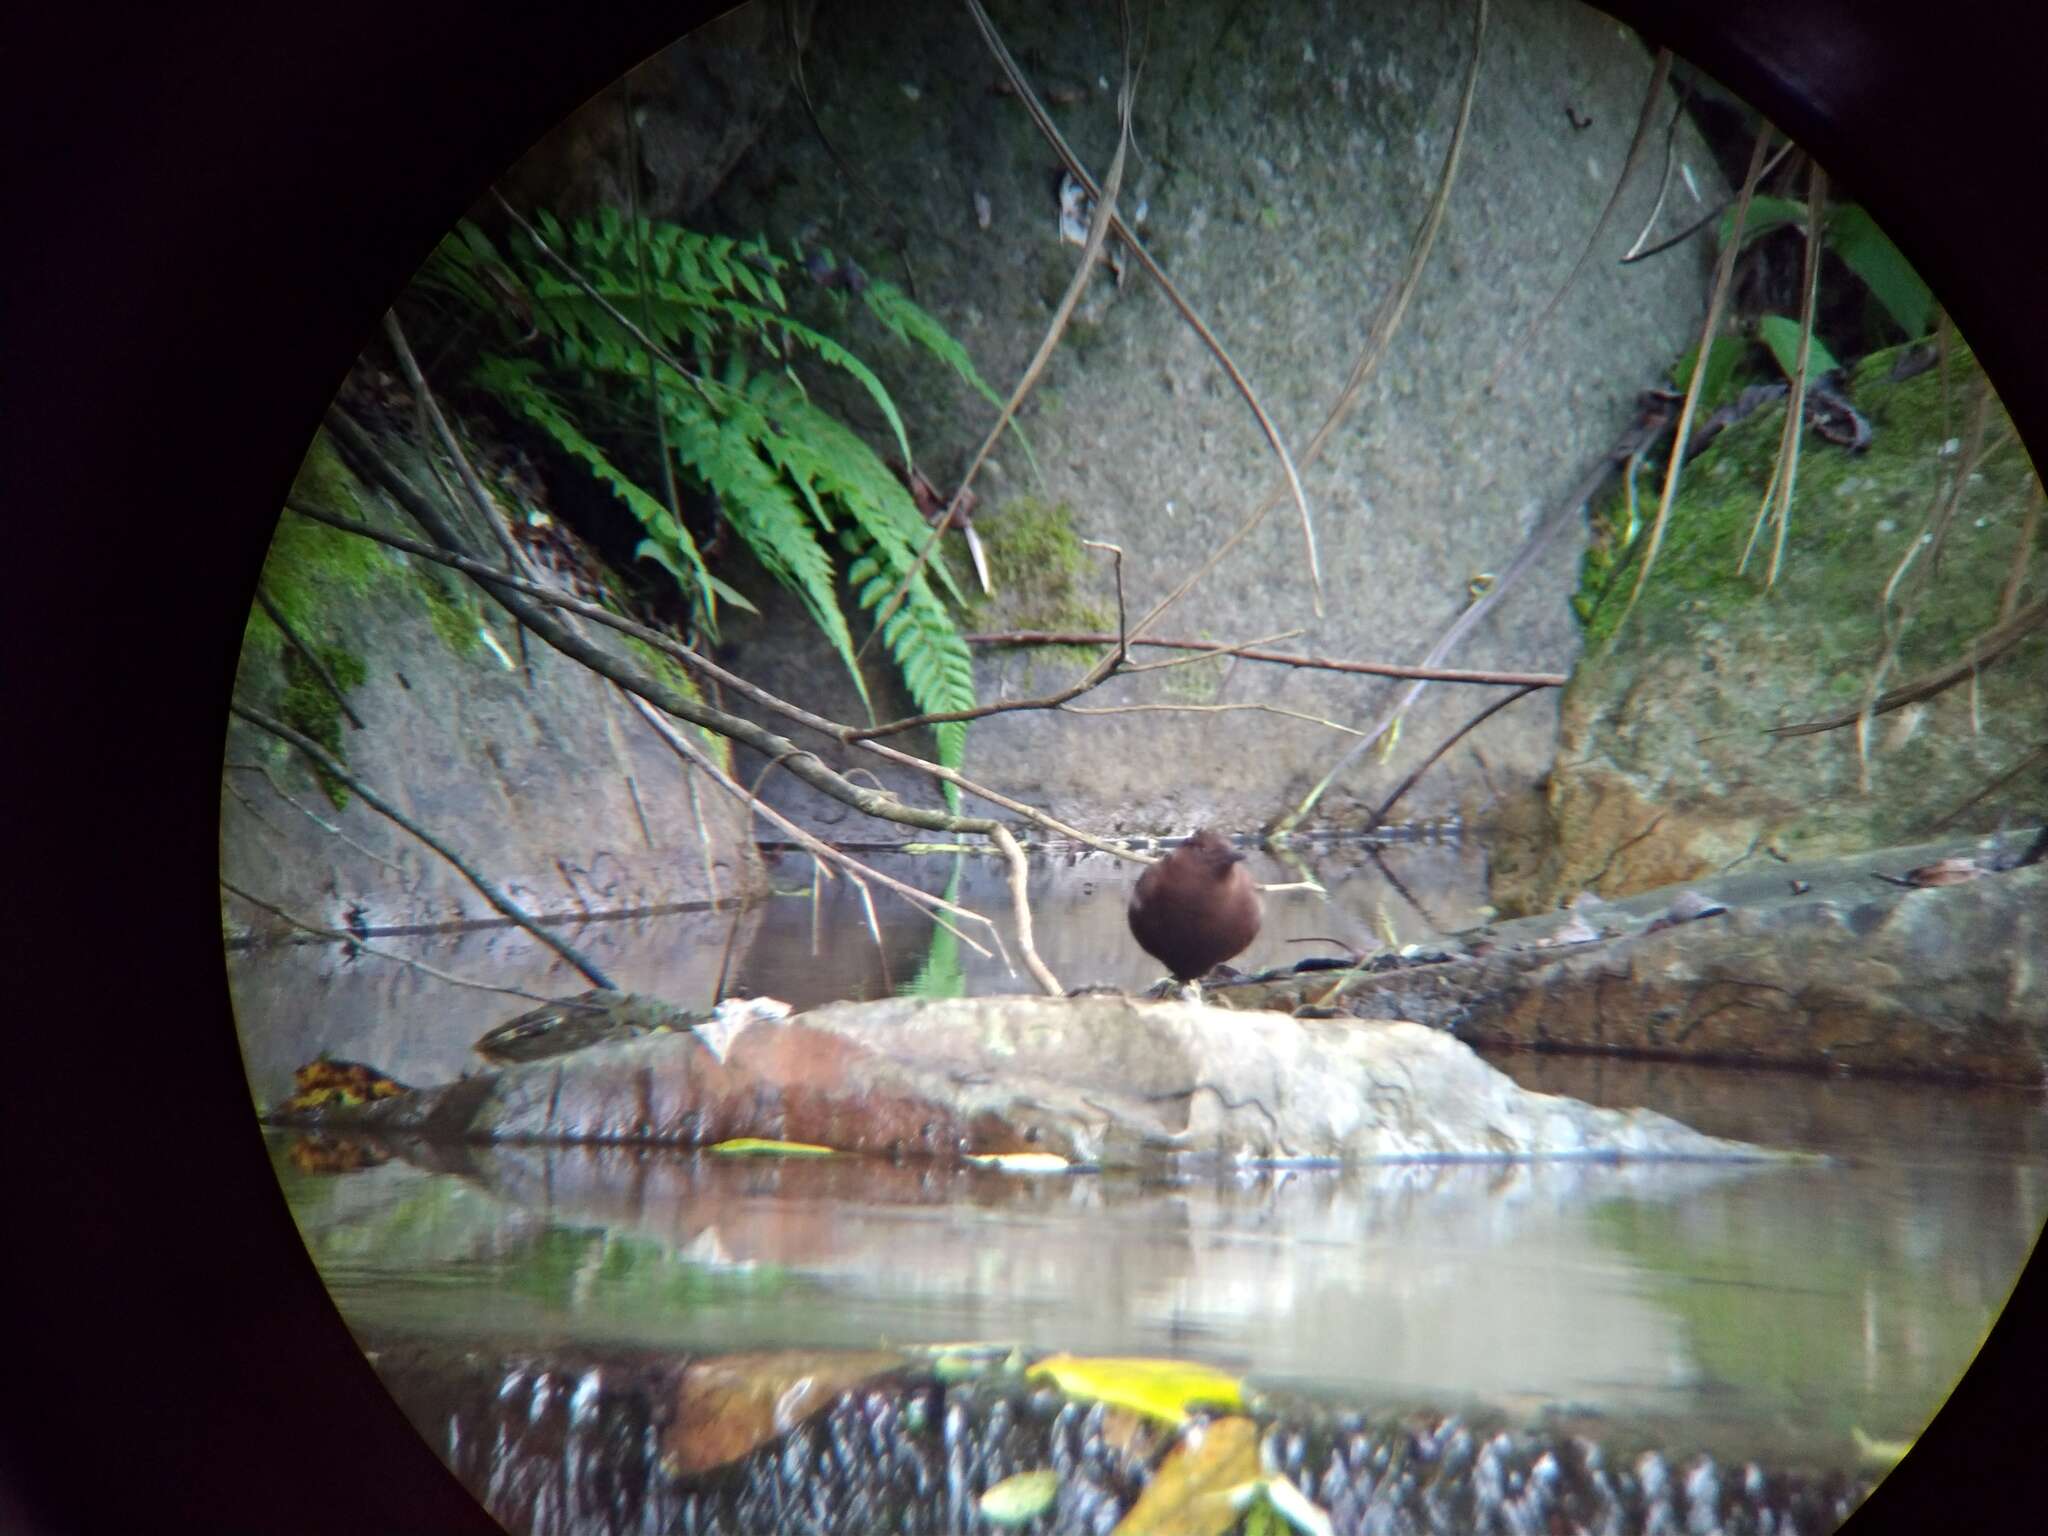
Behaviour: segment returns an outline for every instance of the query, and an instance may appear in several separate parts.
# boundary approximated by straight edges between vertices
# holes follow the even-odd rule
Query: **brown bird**
[[[1261,928],[1261,899],[1244,861],[1245,855],[1214,829],[1202,829],[1138,878],[1128,909],[1129,928],[1139,945],[1185,984],[1247,949]]]

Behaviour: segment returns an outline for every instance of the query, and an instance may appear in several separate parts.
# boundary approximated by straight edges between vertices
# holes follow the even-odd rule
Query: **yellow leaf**
[[[1238,1520],[1239,1512],[1231,1491],[1260,1476],[1258,1425],[1246,1417],[1228,1417],[1188,1431],[1160,1467],[1136,1503],[1114,1529],[1111,1536],[1221,1536]]]
[[[1181,1421],[1194,1404],[1213,1404],[1236,1409],[1245,1407],[1241,1380],[1201,1364],[1145,1358],[1082,1357],[1060,1354],[1041,1359],[1028,1373],[1034,1379],[1050,1378],[1062,1391],[1074,1396],[1096,1399],[1168,1420]]]
[[[713,1153],[732,1156],[767,1155],[796,1156],[836,1156],[836,1149],[820,1145],[759,1138],[744,1137],[731,1139],[710,1146],[707,1150]]]
[[[1016,1474],[993,1485],[979,1499],[979,1509],[984,1518],[997,1525],[1022,1525],[1052,1506],[1057,1493],[1058,1475],[1051,1469],[1040,1469]]]

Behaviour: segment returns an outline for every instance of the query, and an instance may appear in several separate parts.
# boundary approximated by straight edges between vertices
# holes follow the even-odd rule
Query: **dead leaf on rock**
[[[1168,1455],[1143,1493],[1113,1531],[1111,1536],[1223,1536],[1240,1518],[1232,1491],[1261,1477],[1258,1425],[1249,1418],[1234,1416],[1191,1427]]]
[[[724,1465],[787,1433],[805,1418],[828,1405],[840,1392],[865,1384],[906,1364],[903,1357],[892,1352],[758,1351],[701,1359],[685,1367],[676,1388],[674,1417],[662,1435],[662,1468],[671,1475],[682,1476]]]

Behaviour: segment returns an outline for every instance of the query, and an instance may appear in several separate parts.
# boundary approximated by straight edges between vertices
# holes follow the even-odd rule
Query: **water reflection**
[[[1086,1176],[1049,1179],[860,1161],[762,1163],[623,1149],[481,1148],[324,1180],[279,1167],[312,1249],[351,1323],[364,1336],[494,1337],[705,1350],[1000,1339],[1039,1349],[1194,1356],[1253,1373],[1261,1383],[1366,1403],[1476,1402],[1520,1412],[1563,1408],[1634,1424],[1654,1419],[1717,1454],[1785,1456],[1789,1445],[1846,1464],[1854,1431],[1909,1438],[1940,1403],[1998,1310],[2043,1218],[2038,1162],[1949,1158],[1912,1169],[1871,1164],[1791,1169],[1673,1165],[1409,1165],[1164,1184]]]

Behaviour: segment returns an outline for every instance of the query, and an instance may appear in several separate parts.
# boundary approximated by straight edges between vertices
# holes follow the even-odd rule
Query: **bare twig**
[[[366,786],[316,742],[282,722],[239,703],[230,702],[231,714],[291,745],[330,778],[344,784],[370,807],[430,847],[467,879],[497,911],[548,946],[599,988],[616,991],[615,983],[571,945],[548,932],[442,841]]]
[[[1459,678],[1427,675],[1488,612],[1510,592],[1560,529],[1568,524],[1614,472],[1619,461],[1613,452],[1602,458],[1532,532],[1505,572],[1452,622],[1425,657],[1423,666],[1407,673],[1418,679],[1351,744],[1297,806],[1274,824],[1270,836],[1283,837],[1307,816],[1331,786],[1358,758],[1393,727],[1433,681],[1478,681],[1472,673]],[[1562,686],[1565,678],[1541,674],[1493,674],[1485,680],[1518,686]],[[1625,448],[1637,434],[1633,428],[1621,444]]]
[[[1222,345],[1171,282],[1127,223],[1111,210],[1111,227],[1208,349],[1247,404],[1281,465],[1300,517],[1310,571],[1315,612],[1322,613],[1320,573],[1311,515],[1295,462],[1255,392]],[[967,7],[991,52],[1011,84],[1020,102],[1073,176],[1100,205],[1103,199],[1102,189],[1069,146],[1006,47],[979,0],[966,0]]]
[[[1028,867],[1021,849],[1007,828],[998,822],[991,836],[1008,863],[1013,908],[1017,924],[1018,945],[1027,967],[1048,995],[1063,996],[1065,990],[1037,953],[1027,893]]]
[[[837,864],[851,875],[863,876],[878,882],[931,913],[934,920],[986,959],[991,952],[937,915],[939,911],[950,912],[965,920],[984,924],[1001,953],[1002,946],[991,919],[873,869],[797,825],[730,777],[703,749],[675,729],[642,699],[631,700],[666,743],[720,787],[765,820],[784,831],[818,862],[816,866],[827,878],[833,878],[827,864]]]
[[[1826,175],[1817,163],[1810,165],[1801,326],[1794,370],[1789,385],[1781,442],[1770,479],[1736,570],[1744,572],[1758,536],[1768,519],[1776,519],[1776,536],[1766,578],[1766,589],[1774,587],[1782,562],[1804,428],[1804,408],[1817,307],[1823,215],[1826,196]]]
[[[257,773],[262,776],[267,784],[279,798],[326,833],[388,869],[399,871],[399,864],[350,837],[337,826],[311,810],[279,785],[266,765],[228,761],[223,766],[228,770]],[[255,808],[249,807],[253,815]]]
[[[1931,825],[1930,831],[1942,831],[1980,802],[2034,766],[2048,763],[2048,740],[2035,745],[2011,768],[2000,774]]]
[[[1392,809],[1457,742],[1495,714],[1536,690],[1529,687],[1523,687],[1492,702],[1452,733],[1411,772],[1373,813],[1363,830],[1367,834],[1381,826]]]
[[[1773,736],[1788,737],[1822,733],[1889,712],[1940,693],[1996,662],[2036,629],[2048,625],[2048,598],[2043,598],[1978,636],[1962,657],[1888,691],[1861,707],[1803,723],[1770,728]]]
[[[1169,670],[1220,658],[1240,658],[1253,648],[1262,648],[1276,642],[1297,637],[1303,632],[1297,629],[1283,631],[1238,644],[1220,643],[1212,650],[1204,648],[1201,652],[1164,661],[1141,664],[1124,668],[1123,675],[1133,675]]]
[[[255,590],[256,603],[291,647],[299,653],[353,727],[363,729],[364,723],[351,706],[333,675],[312,647],[300,638],[259,582]]]
[[[1457,117],[1433,199],[1411,249],[1408,267],[1392,300],[1378,311],[1345,385],[1303,453],[1302,464],[1311,466],[1356,406],[1365,383],[1385,355],[1418,286],[1442,222],[1466,138],[1477,85],[1487,13],[1487,0],[1478,0],[1470,63]],[[1278,487],[1261,500],[1240,527],[1206,557],[1202,564],[1162,599],[1129,631],[1134,640],[1148,629],[1254,531],[1283,497]]]
[[[1245,711],[1263,712],[1329,728],[1340,733],[1354,736],[1362,734],[1359,730],[1327,718],[1280,706],[1250,702],[1223,703],[1142,703],[1102,706],[1082,706],[1070,704],[1061,706],[1060,713],[1103,716],[1147,712],[1172,713],[1215,713]]]
[[[1911,541],[1879,598],[1879,618],[1886,646],[1866,683],[1855,734],[1860,792],[1868,794],[1870,787],[1868,744],[1870,719],[1879,711],[1880,687],[1895,663],[1906,629],[1924,596],[1971,477],[1981,460],[1994,395],[1987,376],[1980,376],[1976,400],[1965,442],[1947,484],[1937,481],[1937,490],[1922,534]],[[1895,614],[1890,605],[1918,558],[1926,557]],[[1971,665],[1966,674],[1973,676],[1979,668]],[[1952,685],[1953,678],[1933,691]]]
[[[274,904],[261,899],[220,877],[218,881],[221,888],[243,901],[275,916],[291,926],[314,936],[346,944],[351,950],[404,966],[451,985],[513,996],[540,1003],[548,1003],[556,1000],[520,988],[484,983],[457,976],[417,960],[381,949],[346,932],[311,923]]]
[[[1072,315],[1095,272],[1115,210],[1130,138],[1130,122],[1135,93],[1135,77],[1130,56],[1130,37],[1125,27],[1122,85],[1119,94],[1119,134],[1118,143],[1074,273],[1034,355],[970,463],[959,484],[908,569],[876,613],[873,626],[856,655],[856,662],[871,646],[923,570],[968,493],[973,480],[1030,390],[1034,387],[1067,328]]]
[[[1660,501],[1635,582],[1609,645],[1618,637],[1637,601],[1658,554],[1674,501],[1713,342],[1718,331],[1752,198],[1758,183],[1772,131],[1767,123],[1759,130],[1740,195],[1737,200],[1729,240],[1720,254],[1692,372],[1680,412]]]
[[[1129,664],[1129,640],[1123,563],[1124,550],[1114,543],[1083,538],[1081,542],[1084,547],[1109,553],[1113,558],[1117,611],[1117,632],[1115,638],[1116,649],[1114,667],[1120,669]]]
[[[1566,674],[1509,672],[1346,660],[1277,652],[1220,641],[1155,638],[1131,639],[1130,645],[1237,655],[1247,660],[1299,668],[1449,683],[1501,686],[1561,687],[1569,680]],[[1005,647],[1077,646],[1113,643],[1117,637],[1095,632],[1016,631],[965,635],[968,644]],[[1565,510],[1574,511],[1585,502],[1583,497]],[[1603,464],[1601,479],[1611,472],[1611,466]],[[892,723],[876,730],[893,729]]]
[[[1495,367],[1485,386],[1487,393],[1492,393],[1507,370],[1526,353],[1533,339],[1548,322],[1580,278],[1612,220],[1626,188],[1639,165],[1648,144],[1672,63],[1672,52],[1666,47],[1657,52],[1637,125],[1622,166],[1594,228],[1572,269],[1540,312],[1527,325]]]
[[[2044,502],[2048,497],[2041,477],[2037,475],[2034,481],[2033,494],[2029,499],[2015,546],[2012,563],[2002,589],[1999,616],[2001,621],[2009,620],[2017,611],[2020,595],[2031,560],[2038,523]]]
[[[469,462],[416,361],[394,311],[386,311],[383,328],[401,368],[420,405],[457,470],[458,476],[475,510],[505,552],[510,569],[534,575],[532,566],[503,518],[502,513]]]

